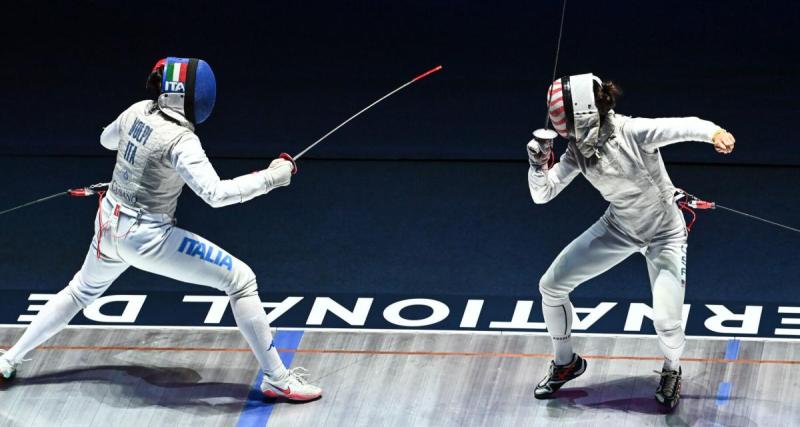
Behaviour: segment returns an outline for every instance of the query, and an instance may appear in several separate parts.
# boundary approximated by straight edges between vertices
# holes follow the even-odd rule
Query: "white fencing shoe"
[[[4,355],[7,352],[4,350],[0,350],[0,381],[5,381],[13,379],[16,375],[16,370],[20,363],[18,362],[13,362],[7,359]]]
[[[260,387],[263,395],[270,398],[275,398],[282,397],[294,401],[308,401],[316,399],[320,397],[322,393],[322,389],[314,385],[308,384],[306,378],[308,374],[304,368],[299,367],[297,368],[289,369],[283,377],[274,379],[265,374]]]

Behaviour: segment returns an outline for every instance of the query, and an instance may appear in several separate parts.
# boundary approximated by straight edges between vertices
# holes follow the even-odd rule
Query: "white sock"
[[[64,288],[44,305],[34,319],[14,346],[5,353],[4,357],[8,360],[14,362],[18,362],[22,360],[27,353],[43,343],[64,328],[69,322],[81,309],[81,308],[73,298],[68,288]]]
[[[231,306],[237,325],[254,353],[263,371],[271,378],[279,378],[284,376],[287,372],[278,352],[273,343],[273,338],[269,328],[268,320],[260,299],[258,295],[251,295],[245,297],[231,298]]]
[[[574,353],[571,341],[571,331],[573,311],[571,303],[568,301],[562,304],[554,306],[542,302],[542,309],[545,322],[548,331],[552,338],[555,356],[554,360],[557,365],[565,365],[572,362]]]
[[[685,347],[685,336],[681,326],[676,327],[667,331],[657,330],[659,346],[665,357],[663,368],[677,371],[680,366],[680,358]]]

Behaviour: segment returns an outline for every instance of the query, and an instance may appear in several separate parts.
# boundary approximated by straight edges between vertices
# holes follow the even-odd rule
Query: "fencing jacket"
[[[679,118],[632,118],[612,113],[608,115],[601,133],[608,136],[595,155],[588,158],[583,156],[572,141],[558,163],[548,170],[531,167],[528,173],[529,188],[534,202],[538,204],[545,203],[554,198],[580,173],[595,187],[610,204],[605,214],[607,220],[634,240],[645,244],[666,227],[676,227],[683,223],[683,219],[673,200],[675,189],[666,171],[658,148],[682,141],[700,141],[710,143],[713,135],[720,128],[713,123],[695,117]]]
[[[159,213],[174,216],[178,198],[185,182],[199,196],[211,206],[218,207],[244,202],[270,191],[276,185],[271,172],[264,170],[227,180],[221,180],[206,155],[191,123],[167,117],[154,106],[152,101],[141,101],[128,108],[113,122],[105,128],[101,136],[101,144],[109,149],[118,151],[110,191],[114,198],[126,206],[148,213]]]

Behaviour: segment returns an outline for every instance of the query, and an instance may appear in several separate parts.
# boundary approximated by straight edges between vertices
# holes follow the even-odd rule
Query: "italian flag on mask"
[[[166,75],[166,80],[168,81],[185,83],[188,65],[188,62],[170,62],[167,66],[165,71]]]

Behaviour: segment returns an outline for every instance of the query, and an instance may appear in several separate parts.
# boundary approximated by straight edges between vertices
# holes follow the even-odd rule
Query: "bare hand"
[[[732,152],[734,148],[735,143],[735,139],[733,135],[727,131],[723,131],[716,134],[713,138],[713,142],[715,150],[719,153],[728,154]]]

